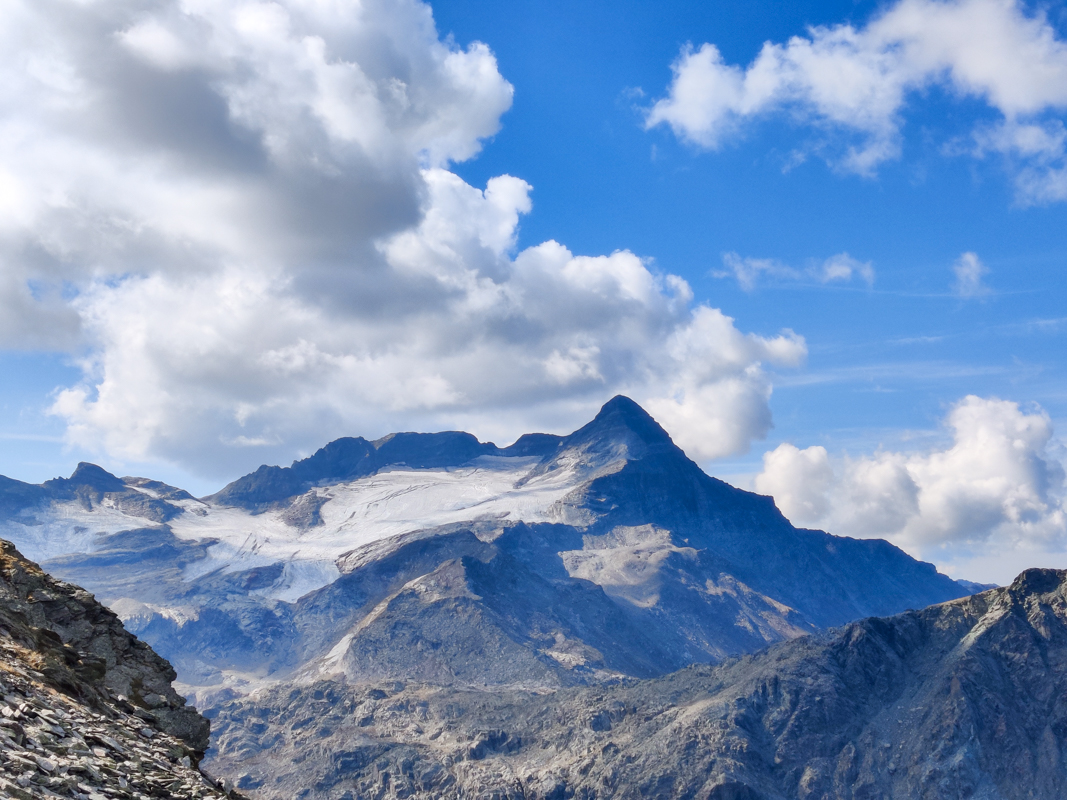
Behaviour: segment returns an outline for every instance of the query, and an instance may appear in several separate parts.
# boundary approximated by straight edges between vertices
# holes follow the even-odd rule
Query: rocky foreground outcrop
[[[795,639],[715,667],[693,666],[662,678],[619,685],[542,691],[459,689],[390,682],[357,686],[337,681],[286,685],[222,707],[215,722],[216,748],[207,769],[233,778],[263,798],[584,798],[705,798],[709,800],[873,800],[880,798],[1010,800],[1067,798],[1067,571],[1028,570],[1009,587],[891,617],[865,619],[831,631]]]
[[[11,543],[0,540],[0,798],[75,798],[93,800],[108,798],[220,798],[229,796],[196,768],[208,743],[209,724],[170,687],[175,675],[171,665],[126,631],[117,617],[78,587],[55,580],[20,555]]]

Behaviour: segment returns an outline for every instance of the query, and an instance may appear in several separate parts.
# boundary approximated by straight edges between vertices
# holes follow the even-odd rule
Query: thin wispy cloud
[[[916,360],[858,364],[841,367],[807,370],[802,373],[775,375],[775,385],[779,387],[792,387],[835,384],[884,383],[906,384],[923,383],[938,384],[948,379],[963,379],[1005,374],[1014,371],[1002,365],[978,365],[946,360]]]
[[[860,261],[845,253],[840,253],[822,261],[814,261],[804,268],[796,268],[776,259],[745,257],[731,251],[723,255],[724,270],[713,270],[712,275],[718,278],[734,278],[744,291],[753,291],[761,282],[768,281],[777,283],[790,282],[804,282],[822,284],[847,283],[857,280],[870,287],[874,283],[875,273],[872,263]]]
[[[977,298],[991,294],[992,290],[983,282],[983,278],[989,273],[989,269],[981,262],[976,253],[972,252],[964,252],[951,267],[956,279],[953,284],[953,292],[959,297],[967,299]]]
[[[34,434],[11,432],[0,432],[0,440],[11,441],[22,441],[52,443],[59,443],[63,441],[62,437],[58,436],[39,434]]]

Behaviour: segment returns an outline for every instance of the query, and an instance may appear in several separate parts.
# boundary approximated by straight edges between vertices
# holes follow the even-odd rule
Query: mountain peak
[[[628,397],[618,395],[606,403],[592,421],[563,439],[554,453],[538,468],[538,472],[549,472],[563,465],[577,461],[595,472],[623,462],[638,460],[654,454],[670,454],[685,459],[684,454],[673,442],[668,434],[641,406]]]
[[[87,462],[79,462],[69,481],[76,483],[90,485],[105,484],[115,487],[114,491],[120,491],[126,487],[119,478],[97,465]]]
[[[604,404],[594,419],[586,428],[594,426],[608,430],[623,428],[627,429],[638,435],[647,445],[671,440],[666,431],[638,403],[623,395],[617,395]]]
[[[1023,596],[1048,594],[1054,592],[1067,582],[1067,571],[1049,568],[1030,568],[1018,575],[1009,588],[1013,592]]]
[[[51,488],[60,489],[75,489],[79,487],[86,487],[101,493],[126,491],[127,487],[122,480],[97,465],[87,462],[79,462],[75,470],[69,478],[58,478],[48,481],[44,485]]]
[[[592,421],[566,438],[566,445],[571,447],[587,443],[624,445],[631,451],[654,447],[668,446],[673,449],[676,447],[668,434],[641,406],[631,399],[619,394],[606,403]]]

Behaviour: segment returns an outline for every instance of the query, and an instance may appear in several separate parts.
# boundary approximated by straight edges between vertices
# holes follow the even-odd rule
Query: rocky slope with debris
[[[460,798],[705,798],[709,800],[852,800],[871,798],[1014,800],[1067,797],[1067,571],[1028,570],[1009,587],[887,618],[872,618],[788,642],[715,666],[693,666],[665,677],[610,687],[573,687],[550,691],[460,689],[396,681],[357,686],[334,680],[280,687],[221,707],[215,723],[216,739],[209,769],[226,774],[263,798]]]
[[[209,724],[175,692],[170,683],[176,677],[171,665],[126,631],[117,617],[82,589],[51,578],[7,542],[0,540],[0,797],[24,799],[58,797],[84,800],[166,798],[221,798],[229,796],[196,768],[208,743]]]

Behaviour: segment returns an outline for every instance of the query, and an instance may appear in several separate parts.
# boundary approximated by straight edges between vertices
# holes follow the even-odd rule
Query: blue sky
[[[263,462],[286,462],[341,434],[378,436],[390,430],[462,427],[502,442],[527,429],[571,430],[617,390],[641,400],[711,473],[771,493],[794,521],[853,535],[886,535],[912,552],[977,578],[1004,579],[995,562],[1066,564],[1061,435],[1066,428],[1067,228],[1063,125],[1067,109],[1067,5],[974,0],[889,3],[455,2],[421,3],[371,3],[366,18],[331,18],[300,3],[223,3],[199,16],[162,0],[142,16],[125,18],[119,4],[40,11],[15,3],[20,42],[50,41],[29,59],[8,58],[5,137],[10,223],[0,234],[6,268],[0,473],[32,482],[70,472],[80,458],[172,481],[203,494]],[[900,85],[898,103],[871,83],[860,102],[834,81],[871,62]],[[766,97],[746,83],[768,42],[776,90]],[[808,70],[803,54],[844,41],[843,62],[828,71]],[[64,175],[26,178],[21,164],[76,164]],[[376,87],[370,95],[335,68],[355,63]],[[367,102],[379,103],[387,134],[364,127]],[[383,90],[400,80],[408,93],[394,109]],[[321,65],[303,49],[309,37],[324,41]],[[473,71],[455,73],[449,52]],[[123,57],[138,68],[108,72]],[[173,97],[170,111],[145,98]],[[686,74],[699,89],[681,98]],[[952,464],[983,465],[963,476]]]
[[[1019,208],[1005,163],[945,154],[946,144],[967,133],[988,110],[935,90],[910,98],[904,117],[904,153],[869,177],[842,174],[815,158],[787,171],[788,154],[818,134],[781,118],[763,120],[748,134],[709,154],[677,140],[668,129],[644,130],[642,112],[671,82],[669,66],[686,42],[715,42],[730,63],[749,64],[765,41],[783,41],[812,25],[863,24],[880,6],[874,3],[587,3],[578,12],[568,3],[445,2],[434,6],[440,27],[462,41],[478,38],[492,43],[503,72],[516,87],[516,103],[483,156],[458,170],[475,184],[503,171],[521,176],[534,185],[535,211],[521,224],[520,241],[529,245],[554,237],[578,252],[599,253],[622,247],[655,259],[657,268],[684,276],[702,299],[722,308],[744,329],[770,334],[785,326],[805,335],[810,350],[806,367],[781,373],[772,402],[776,425],[771,438],[867,449],[911,431],[936,429],[946,406],[969,392],[1039,403],[1057,419],[1065,415],[1064,335],[1067,331],[1067,205]],[[877,277],[872,287],[786,282],[744,291],[733,281],[713,277],[727,252],[782,261],[800,267],[843,251],[874,266]],[[963,301],[952,292],[954,262],[965,251],[975,251],[989,270],[987,296]],[[1062,33],[1067,17],[1062,3],[1046,7]],[[745,469],[758,453],[734,463]]]

